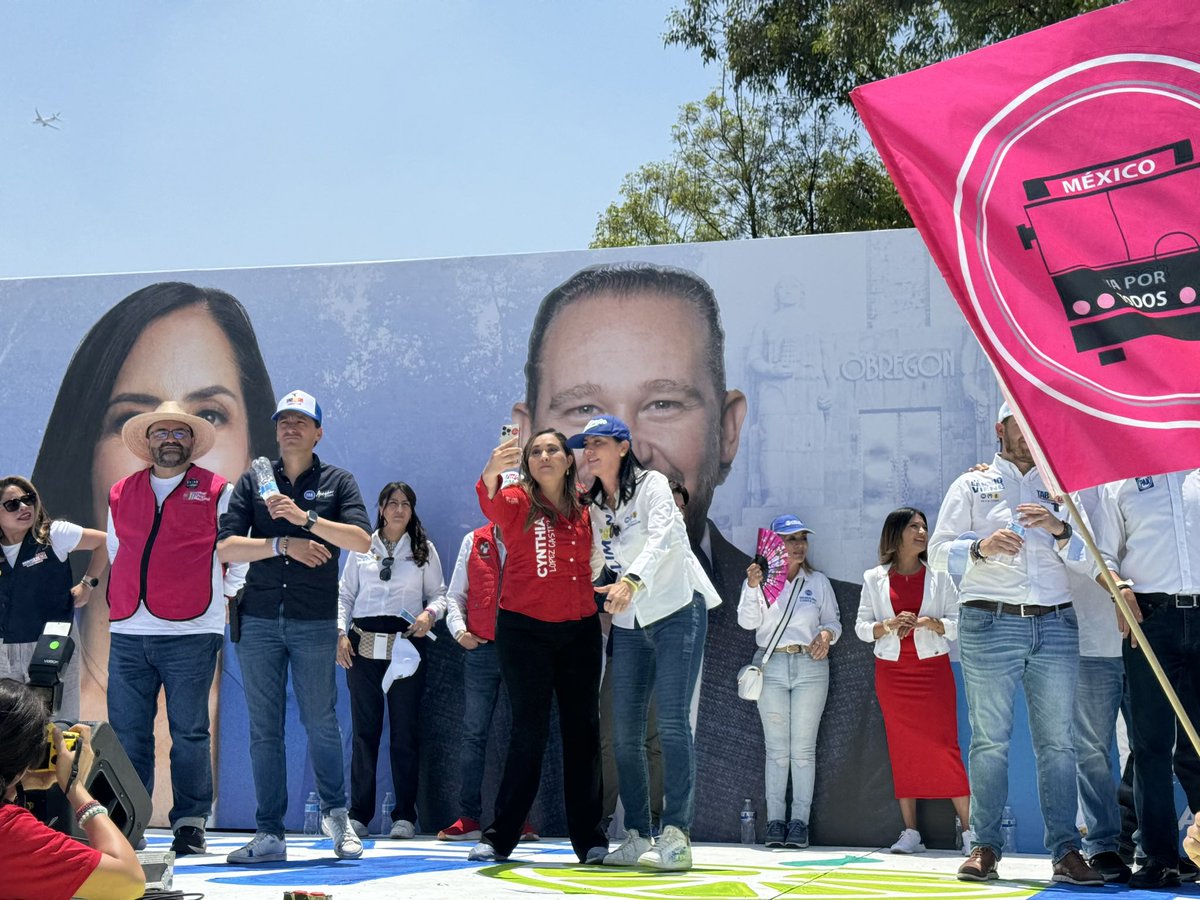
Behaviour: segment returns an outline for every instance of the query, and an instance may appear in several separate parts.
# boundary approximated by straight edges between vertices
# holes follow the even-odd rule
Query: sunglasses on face
[[[0,504],[4,510],[10,513],[15,513],[23,505],[30,508],[36,508],[37,502],[37,498],[35,494],[30,493],[22,496],[9,499]]]
[[[148,437],[155,440],[164,441],[169,437],[177,441],[181,441],[192,437],[192,433],[190,429],[157,429],[149,432]]]
[[[389,581],[392,575],[392,567],[394,563],[394,556],[389,555],[382,560],[379,577],[381,581],[385,582]]]

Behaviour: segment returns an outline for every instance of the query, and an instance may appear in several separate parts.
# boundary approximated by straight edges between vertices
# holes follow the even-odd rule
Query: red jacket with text
[[[110,489],[109,506],[119,546],[109,574],[108,595],[111,621],[131,618],[142,602],[155,617],[172,621],[185,621],[197,618],[208,610],[214,599],[213,562],[217,537],[219,499],[226,482],[221,476],[193,464],[159,508],[150,480],[149,467],[118,482]]]

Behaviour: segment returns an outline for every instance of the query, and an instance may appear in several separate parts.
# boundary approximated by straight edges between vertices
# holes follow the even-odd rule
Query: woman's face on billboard
[[[95,449],[93,472],[93,496],[97,528],[106,521],[108,491],[112,484],[148,465],[128,451],[121,439],[121,427],[132,416],[155,409],[162,401],[177,400],[187,412],[209,420],[217,430],[217,442],[210,452],[192,461],[234,482],[249,466],[249,437],[246,406],[233,350],[225,334],[202,306],[190,306],[154,320],[140,335],[115,380]]]

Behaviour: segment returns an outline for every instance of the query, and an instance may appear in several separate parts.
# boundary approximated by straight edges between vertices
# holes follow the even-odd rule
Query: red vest
[[[172,621],[188,621],[205,614],[214,600],[213,571],[218,519],[218,501],[226,482],[221,476],[193,464],[159,509],[151,484],[149,467],[117,483],[110,489],[109,504],[119,547],[109,575],[108,596],[112,622],[130,618],[142,602],[155,617]]]
[[[477,637],[490,641],[495,640],[495,622],[500,588],[501,570],[500,553],[495,534],[495,525],[489,524],[474,531],[471,551],[468,559],[467,574],[468,587],[467,594],[467,630]]]

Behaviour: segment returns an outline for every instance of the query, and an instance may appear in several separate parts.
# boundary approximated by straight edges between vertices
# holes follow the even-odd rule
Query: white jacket
[[[951,577],[944,572],[936,572],[926,566],[922,601],[918,615],[940,619],[945,633],[941,635],[927,628],[914,629],[912,634],[918,657],[924,659],[949,653],[949,642],[957,638],[959,612],[958,593]],[[874,626],[897,615],[890,599],[889,567],[881,565],[865,572],[855,630],[856,635],[863,641],[874,642],[874,655],[880,659],[896,661],[900,654],[900,639],[896,633],[885,634],[876,640],[873,636]]]

